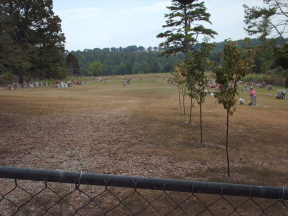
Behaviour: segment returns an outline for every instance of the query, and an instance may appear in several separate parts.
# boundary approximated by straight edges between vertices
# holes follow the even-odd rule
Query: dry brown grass
[[[134,76],[130,85],[123,87],[120,77],[109,77],[109,83],[100,83],[96,81],[89,81],[86,85],[63,89],[44,87],[7,91],[0,93],[0,126],[1,130],[0,145],[0,161],[2,166],[6,166],[90,172],[125,175],[225,182],[288,187],[288,161],[287,134],[288,100],[278,100],[265,94],[276,94],[276,89],[272,93],[262,89],[257,89],[259,106],[255,107],[237,105],[237,111],[230,119],[230,136],[231,178],[226,177],[226,162],[224,145],[225,141],[225,110],[216,101],[214,97],[208,96],[203,107],[203,144],[199,144],[200,132],[197,124],[188,125],[189,115],[183,116],[183,111],[178,109],[177,87],[164,86],[161,76],[146,75],[141,83],[139,76]],[[193,109],[193,123],[199,123],[199,110],[197,104]],[[248,92],[243,92],[244,98],[248,101]]]

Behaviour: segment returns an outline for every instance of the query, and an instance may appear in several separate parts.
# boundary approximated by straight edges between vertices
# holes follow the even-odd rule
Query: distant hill
[[[163,57],[159,58],[158,56],[161,51],[159,51],[159,47],[151,46],[146,49],[142,46],[132,45],[124,48],[120,47],[118,48],[114,47],[101,49],[99,48],[80,50],[71,52],[77,57],[79,62],[80,66],[81,75],[86,76],[89,65],[94,61],[102,62],[101,63],[103,67],[102,75],[121,75],[128,74],[151,73],[162,73],[171,72],[176,64],[184,60],[184,54],[180,53],[174,56],[171,56],[168,58]],[[221,55],[225,44],[224,40],[223,42],[213,43],[215,46],[209,57],[211,61],[220,62]],[[251,39],[250,46],[260,46],[261,42],[257,39]],[[200,49],[200,42],[193,47],[197,50]],[[243,40],[238,40],[238,43],[241,44]]]

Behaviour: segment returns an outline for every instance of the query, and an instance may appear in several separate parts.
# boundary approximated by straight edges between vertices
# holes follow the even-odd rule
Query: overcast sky
[[[142,46],[146,48],[157,46],[165,39],[157,39],[156,35],[166,30],[161,27],[165,24],[166,19],[163,15],[170,12],[166,7],[171,4],[171,0],[54,0],[54,11],[62,20],[62,30],[66,37],[66,50],[79,50],[99,48],[126,47],[131,45]],[[229,38],[233,40],[243,39],[248,36],[244,30],[244,11],[243,4],[250,6],[263,6],[263,0],[205,0],[205,5],[211,16],[212,25],[205,23],[205,28],[210,28],[219,33],[211,42],[219,42]]]

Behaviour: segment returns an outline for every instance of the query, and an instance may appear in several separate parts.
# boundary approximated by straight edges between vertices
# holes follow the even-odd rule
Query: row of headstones
[[[17,89],[31,87],[29,88],[33,87],[46,86],[48,86],[48,82],[45,82],[44,84],[41,82],[35,82],[35,84],[30,82],[31,83],[24,83],[21,85],[18,83],[14,83],[10,85],[8,85],[8,89],[11,90]]]
[[[66,83],[62,82],[55,85],[56,88],[63,88],[72,87],[72,84],[74,83]]]
[[[44,86],[48,86],[48,82],[45,82],[44,84],[41,82],[35,82],[35,84],[31,83],[28,83],[28,87],[35,87]],[[25,85],[25,84],[24,83],[24,85]]]
[[[98,79],[99,82],[103,82],[108,83],[108,79],[104,78],[105,79],[99,78]]]
[[[244,86],[243,90],[246,91],[250,91],[250,86],[248,85],[244,85]],[[273,87],[271,86],[273,85],[268,85],[268,90],[271,91]],[[263,85],[260,87],[264,87],[263,88],[267,85]]]
[[[85,81],[77,82],[79,81],[75,82],[70,82],[70,81],[66,83],[63,82],[59,82],[56,84],[55,85],[56,88],[63,88],[72,87],[74,85],[81,85],[85,84]]]
[[[8,89],[11,90],[17,89],[31,87],[29,88],[44,86],[48,86],[48,82],[44,82],[44,84],[41,82],[36,82],[34,83],[30,82],[28,83],[24,83],[21,85],[18,83],[14,83],[10,85],[8,85]],[[70,83],[67,83],[62,82],[55,85],[56,88],[63,88],[72,87],[73,83],[69,82]],[[80,82],[82,83],[77,83],[81,85],[86,83],[85,82],[85,81]]]
[[[249,86],[256,86],[265,88],[266,87],[266,83],[264,82],[260,83],[262,82],[247,82],[246,85]]]

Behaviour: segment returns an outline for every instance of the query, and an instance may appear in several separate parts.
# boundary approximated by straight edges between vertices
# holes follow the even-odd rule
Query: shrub
[[[251,74],[246,76],[244,76],[242,81],[245,82],[261,82],[259,83],[265,82],[267,84],[275,85],[284,86],[284,78],[282,76],[274,74],[272,75],[255,74]]]

